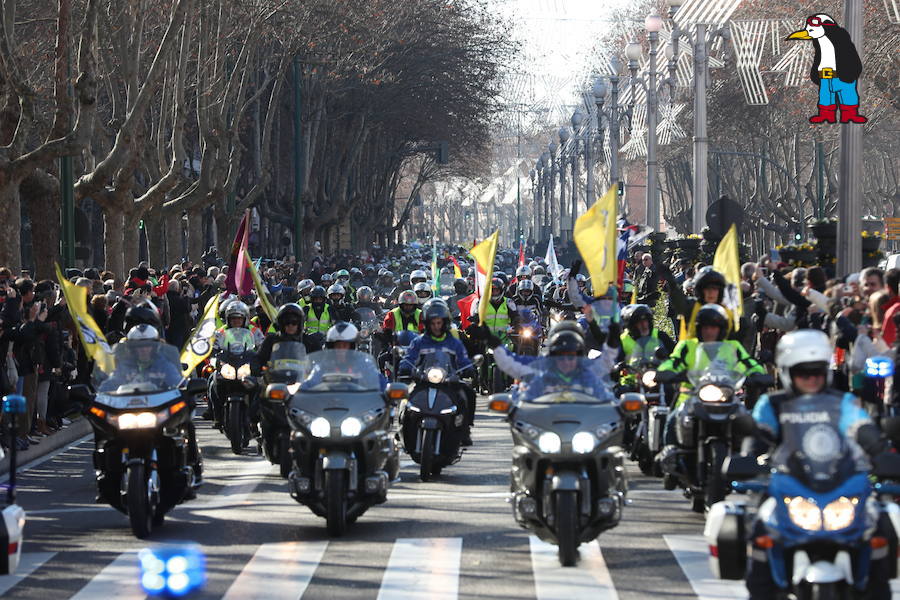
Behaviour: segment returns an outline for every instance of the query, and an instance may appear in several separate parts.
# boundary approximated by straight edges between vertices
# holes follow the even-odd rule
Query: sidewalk
[[[42,438],[39,444],[30,446],[27,450],[17,452],[17,458],[18,469],[53,452],[65,447],[91,433],[91,427],[86,418],[78,418],[68,426],[49,436]],[[10,462],[8,450],[6,457],[0,460],[0,475],[4,480],[9,471]]]

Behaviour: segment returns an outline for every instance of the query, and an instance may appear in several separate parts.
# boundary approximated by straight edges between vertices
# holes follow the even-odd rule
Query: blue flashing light
[[[149,596],[174,597],[181,597],[203,587],[206,581],[205,558],[200,548],[196,543],[166,545],[153,548],[145,548],[138,553],[141,573],[141,587]]]
[[[884,356],[877,356],[866,359],[865,368],[866,376],[874,378],[887,378],[893,376],[894,372],[894,363],[892,359]]]

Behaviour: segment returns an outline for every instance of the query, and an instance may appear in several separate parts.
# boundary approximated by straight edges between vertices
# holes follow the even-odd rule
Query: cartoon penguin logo
[[[837,123],[837,109],[840,108],[840,123],[867,123],[867,118],[859,114],[859,97],[857,89],[857,81],[862,71],[861,60],[848,31],[837,25],[833,18],[826,14],[816,14],[807,18],[806,27],[789,35],[787,40],[811,40],[816,51],[810,74],[811,81],[819,86],[818,114],[809,118],[810,123]]]

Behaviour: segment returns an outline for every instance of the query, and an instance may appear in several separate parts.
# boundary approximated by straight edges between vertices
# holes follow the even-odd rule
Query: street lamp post
[[[566,163],[564,155],[566,144],[570,138],[570,134],[568,129],[564,127],[559,129],[558,133],[559,141],[559,175],[560,187],[559,210],[559,223],[561,239],[565,242],[569,241],[571,230],[566,213]]]
[[[571,154],[572,184],[572,188],[571,209],[570,213],[571,217],[571,230],[574,231],[574,224],[577,217],[577,188],[579,180],[578,172],[579,136],[578,134],[584,121],[584,115],[580,109],[577,109],[570,119],[574,134],[573,139],[573,150]]]
[[[558,145],[555,141],[551,141],[548,146],[550,170],[548,184],[549,189],[548,200],[545,206],[546,223],[549,234],[557,234],[556,203],[555,198],[556,192],[557,154]]]
[[[537,186],[537,193],[535,197],[534,210],[534,236],[536,241],[541,240],[543,235],[542,228],[542,207],[544,196],[544,182],[546,161],[542,154],[536,162]]]
[[[647,100],[647,119],[648,135],[647,158],[647,220],[650,227],[659,230],[660,226],[660,212],[657,180],[658,176],[657,151],[658,139],[657,133],[658,111],[658,104],[656,59],[658,51],[659,32],[663,24],[662,18],[658,15],[652,14],[645,19],[645,28],[648,32],[649,46],[649,61],[648,66],[649,74]]]
[[[549,215],[549,205],[552,204],[553,162],[552,156],[549,151],[545,151],[542,155],[542,159],[544,167],[543,172],[543,180],[544,189],[542,199],[541,232],[542,239],[549,237],[548,231],[550,226]]]
[[[863,185],[862,174],[863,130],[861,126],[850,123],[841,124],[841,144],[839,198],[838,204],[837,273],[844,275],[859,271],[862,266],[861,222],[862,218],[862,193]],[[844,0],[844,16],[845,26],[860,53],[864,49],[862,3],[857,0]]]

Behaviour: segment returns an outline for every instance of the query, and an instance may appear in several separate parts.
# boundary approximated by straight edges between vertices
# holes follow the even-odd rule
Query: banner
[[[734,331],[740,330],[740,317],[743,312],[743,303],[741,286],[738,233],[737,235],[736,224],[732,225],[717,247],[713,262],[713,268],[724,276],[727,285],[723,293],[722,305],[730,311],[733,321]]]
[[[478,288],[481,292],[480,294],[479,315],[480,324],[485,321],[488,305],[491,295],[491,279],[493,275],[495,257],[498,243],[499,228],[492,235],[476,246],[472,248],[470,254],[476,261],[476,283],[482,283]]]
[[[56,275],[64,295],[71,316],[77,327],[81,342],[87,356],[93,360],[97,368],[108,375],[114,371],[114,358],[110,347],[102,331],[88,311],[87,306],[87,290],[66,280],[63,275],[58,264],[55,264]]]
[[[252,286],[251,277],[246,267],[246,262],[241,255],[248,247],[250,230],[248,209],[244,214],[237,231],[231,250],[229,261],[229,268],[225,284],[225,288],[228,292],[241,296],[248,294]]]
[[[219,305],[219,296],[217,293],[208,301],[201,318],[191,334],[182,351],[180,361],[186,367],[183,372],[184,377],[190,377],[193,370],[204,360],[209,356],[213,348],[213,339],[217,326],[216,318]]]
[[[518,266],[519,267],[525,266],[524,242],[520,239],[519,243],[519,247]]]
[[[558,276],[562,269],[558,262],[557,256],[555,250],[553,236],[551,235],[549,240],[548,247],[546,252],[545,261],[547,264],[547,271],[555,278]]]
[[[261,306],[272,324],[276,323],[277,310],[270,302],[267,294],[268,290],[261,280],[257,268],[252,261],[249,254],[245,248],[244,254],[248,271],[253,283],[260,301]]]
[[[454,278],[459,279],[463,278],[463,275],[457,259],[452,255],[449,257],[452,262],[454,266]]]
[[[616,283],[618,258],[617,245],[617,198],[615,185],[586,212],[577,219],[573,234],[574,241],[590,274],[595,297],[606,295],[610,285]]]

